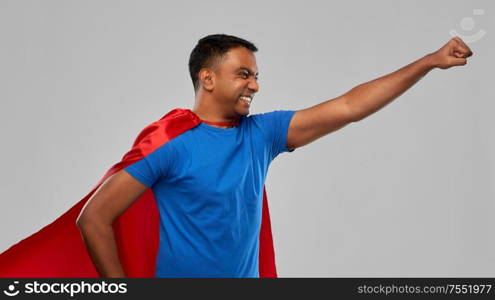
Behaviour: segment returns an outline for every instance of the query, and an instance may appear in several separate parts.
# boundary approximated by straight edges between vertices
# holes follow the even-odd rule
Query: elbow
[[[351,119],[351,123],[359,122],[360,121],[366,117],[359,114],[355,113],[356,114],[352,114]]]
[[[349,118],[350,122],[357,122],[362,120],[367,117],[367,115],[363,109],[361,109],[355,105],[350,105],[348,106]]]
[[[85,213],[83,212],[81,212],[77,218],[75,224],[76,222],[76,226],[81,229],[83,227],[88,223],[87,217]]]
[[[347,96],[345,99],[346,114],[348,123],[350,123],[357,122],[361,120],[365,117],[357,106],[354,103],[353,104]]]
[[[84,210],[83,208],[83,210],[78,217],[75,222],[77,227],[82,231],[83,230],[90,230],[98,228],[109,227],[111,227],[113,223],[113,220],[108,220],[108,218],[107,217],[96,212],[92,211]]]
[[[76,226],[80,229],[87,227],[89,225],[93,224],[98,223],[98,218],[97,220],[96,216],[92,215],[83,209],[83,211],[81,212],[76,220]]]
[[[87,204],[89,203],[86,203],[86,204],[81,210],[76,220],[76,226],[80,228],[84,226],[84,225],[88,223],[88,213]]]

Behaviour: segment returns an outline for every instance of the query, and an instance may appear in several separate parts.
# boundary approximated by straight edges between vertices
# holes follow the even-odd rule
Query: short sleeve
[[[161,179],[165,178],[169,175],[170,171],[173,167],[172,162],[176,161],[175,156],[176,153],[171,145],[167,143],[141,159],[124,168],[128,173],[148,187],[151,187]]]
[[[291,150],[287,149],[287,138],[289,125],[292,118],[296,111],[290,110],[277,110],[271,112],[253,115],[253,116],[267,138],[270,146],[271,158],[273,159],[281,153],[286,152],[292,152],[296,149]]]

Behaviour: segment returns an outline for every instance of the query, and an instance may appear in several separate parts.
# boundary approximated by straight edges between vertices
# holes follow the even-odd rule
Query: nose
[[[255,93],[259,91],[259,85],[256,79],[255,78],[251,78],[251,80],[249,80],[248,88],[251,92]]]

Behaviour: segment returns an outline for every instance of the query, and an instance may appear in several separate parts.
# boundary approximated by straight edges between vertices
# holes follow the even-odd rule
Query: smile
[[[251,104],[252,98],[253,97],[247,96],[241,96],[240,99],[249,105]]]

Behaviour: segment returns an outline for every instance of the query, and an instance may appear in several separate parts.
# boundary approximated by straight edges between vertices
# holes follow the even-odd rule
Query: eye
[[[249,76],[250,75],[246,72],[241,72],[240,74],[242,78],[247,79]]]

